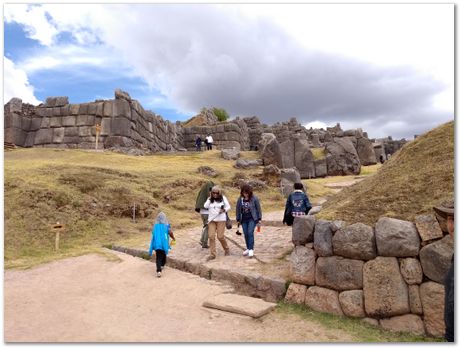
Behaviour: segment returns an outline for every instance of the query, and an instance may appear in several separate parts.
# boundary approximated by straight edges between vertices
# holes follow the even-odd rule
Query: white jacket
[[[231,208],[229,203],[226,197],[224,195],[223,198],[223,202],[217,202],[215,200],[212,204],[209,197],[204,205],[204,208],[209,210],[208,221],[208,222],[213,221],[226,221],[226,216],[225,212],[226,212],[228,212]],[[223,203],[224,207],[225,213],[220,213],[220,210],[222,206]]]

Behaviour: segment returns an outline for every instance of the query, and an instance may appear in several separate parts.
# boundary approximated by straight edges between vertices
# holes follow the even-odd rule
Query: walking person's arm
[[[257,217],[257,219],[259,223],[262,219],[262,212],[259,199],[256,196],[255,198],[255,205],[257,212],[258,219]]]

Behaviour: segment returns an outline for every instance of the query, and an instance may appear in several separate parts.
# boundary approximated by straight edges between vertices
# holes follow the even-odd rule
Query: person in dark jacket
[[[455,342],[454,335],[454,257],[452,255],[451,264],[444,280],[445,294],[444,311],[445,333],[444,337],[449,342]],[[436,214],[436,217],[442,229],[445,227],[453,240],[454,237],[454,200],[443,203],[441,206],[433,208]]]
[[[288,197],[286,203],[283,221],[283,224],[287,224],[288,226],[292,225],[295,217],[298,216],[307,215],[312,207],[308,198],[306,194],[303,190],[303,183],[294,183],[294,190]]]
[[[200,136],[199,135],[196,139],[195,143],[196,149],[196,151],[201,151],[202,140]]]
[[[209,248],[208,239],[208,217],[209,213],[207,209],[204,208],[204,204],[208,198],[210,194],[212,188],[215,184],[211,181],[209,181],[203,184],[197,196],[195,208],[195,211],[200,213],[204,227],[201,235],[200,242],[202,248]]]
[[[262,213],[259,200],[253,193],[252,187],[245,183],[241,188],[240,195],[236,204],[236,221],[242,225],[245,240],[247,249],[243,252],[243,256],[254,257],[254,230],[257,224],[260,229],[262,217]]]

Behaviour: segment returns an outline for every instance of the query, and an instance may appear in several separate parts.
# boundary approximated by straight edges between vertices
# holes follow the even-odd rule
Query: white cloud
[[[34,95],[34,87],[29,84],[27,76],[25,72],[15,67],[14,63],[8,58],[4,57],[4,103],[7,103],[11,98],[16,97],[20,98],[23,102],[32,104],[37,105],[41,103]]]

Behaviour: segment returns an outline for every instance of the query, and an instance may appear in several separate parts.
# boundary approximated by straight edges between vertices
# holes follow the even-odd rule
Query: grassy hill
[[[351,223],[360,222],[371,224],[375,223],[380,216],[385,216],[408,220],[413,220],[417,214],[433,214],[432,207],[447,199],[452,198],[454,191],[454,122],[450,121],[424,134],[406,145],[381,167],[375,175],[368,177],[359,183],[343,190],[325,203],[321,212],[317,217],[325,219],[340,219]]]

